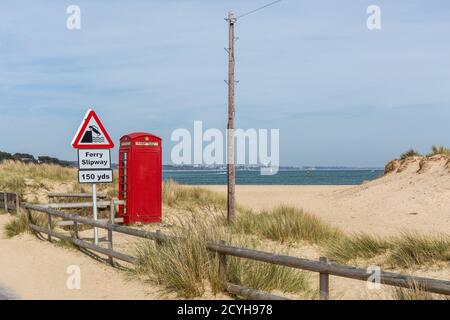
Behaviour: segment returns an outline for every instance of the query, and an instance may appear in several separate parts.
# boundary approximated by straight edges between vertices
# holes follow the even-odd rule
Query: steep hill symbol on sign
[[[87,111],[87,112],[72,142],[72,146],[79,149],[90,148],[113,148],[114,145],[103,125],[94,111],[91,109]]]

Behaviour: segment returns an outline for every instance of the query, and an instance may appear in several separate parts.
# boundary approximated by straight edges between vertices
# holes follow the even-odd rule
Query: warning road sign
[[[93,109],[89,109],[86,114],[79,128],[72,141],[72,147],[79,149],[109,149],[114,147],[114,145],[106,130],[98,117]]]

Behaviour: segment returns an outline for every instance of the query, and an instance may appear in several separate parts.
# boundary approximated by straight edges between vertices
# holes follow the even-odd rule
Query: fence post
[[[78,226],[78,222],[76,221],[72,221],[74,222],[73,227],[73,236],[74,238],[79,239]]]
[[[4,201],[4,209],[7,214],[8,211],[8,200],[7,193],[5,192],[3,193]]]
[[[32,224],[32,214],[30,209],[26,209],[27,213],[28,223],[31,224]]]
[[[327,273],[320,273],[320,299],[323,300],[328,300],[329,298],[329,274]],[[325,257],[320,257],[319,261],[322,263],[328,263],[328,259]]]
[[[225,254],[219,253],[219,275],[223,281],[227,282],[227,257]],[[225,241],[224,240],[220,240],[219,243],[221,245],[225,245]]]
[[[19,212],[20,208],[20,202],[19,195],[17,192],[15,195],[16,214],[20,213]]]
[[[114,223],[115,213],[115,206],[114,201],[115,200],[111,199],[110,206],[110,218],[108,224],[108,248],[111,250],[113,250],[113,237],[112,224]],[[112,256],[109,256],[109,262],[113,267],[115,266],[114,261]]]
[[[157,237],[155,241],[156,245],[160,245],[164,242],[160,239],[162,239],[162,234],[160,230],[158,230],[160,229],[156,230]]]
[[[47,216],[48,214],[48,228],[49,232],[48,237],[48,241],[52,242],[52,238],[50,234],[52,230],[52,223],[51,214],[48,213]]]

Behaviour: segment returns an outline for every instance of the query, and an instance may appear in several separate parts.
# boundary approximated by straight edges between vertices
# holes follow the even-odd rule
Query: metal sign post
[[[96,222],[97,220],[97,196],[96,185],[94,182],[92,185],[92,191],[93,209],[93,217]],[[98,228],[96,227],[94,227],[94,242],[97,246],[98,244]]]
[[[78,150],[78,179],[79,183],[87,183],[92,184],[93,218],[96,222],[98,218],[97,197],[97,191],[96,184],[101,183],[113,183],[113,176],[111,163],[110,150],[114,145],[106,130],[94,110],[89,109],[87,113],[72,141],[72,146]],[[98,228],[94,226],[94,243],[98,246],[99,240]]]

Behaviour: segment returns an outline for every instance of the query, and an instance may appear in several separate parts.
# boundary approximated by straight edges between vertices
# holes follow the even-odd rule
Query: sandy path
[[[403,186],[384,186],[381,181],[375,181],[368,185],[371,189],[367,189],[366,185],[356,186],[283,186],[277,185],[263,186],[241,185],[236,186],[236,198],[237,202],[252,208],[261,209],[268,209],[281,204],[294,206],[305,210],[318,216],[328,223],[335,225],[348,232],[364,232],[384,236],[397,234],[405,230],[415,230],[425,233],[448,233],[450,229],[450,215],[447,210],[450,206],[450,192],[433,192],[426,189],[408,190]],[[227,186],[201,186],[225,194]]]
[[[47,242],[38,240],[32,235],[23,235],[10,239],[6,239],[3,233],[3,227],[7,221],[12,218],[8,215],[0,215],[0,287],[7,289],[6,296],[13,294],[22,299],[159,299],[163,298],[161,288],[134,280],[129,279],[126,272],[113,269],[109,266],[99,262],[79,252],[56,246]],[[81,273],[81,290],[69,290],[65,284],[68,278],[67,269],[71,265],[79,266]]]

